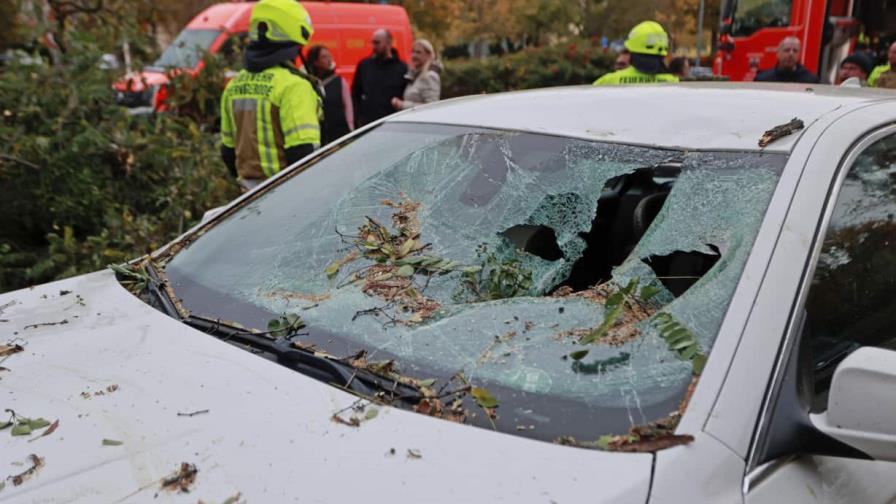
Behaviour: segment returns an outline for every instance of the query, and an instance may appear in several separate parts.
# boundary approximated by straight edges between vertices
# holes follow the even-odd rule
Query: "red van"
[[[166,69],[182,69],[192,72],[200,72],[203,66],[201,58],[204,51],[215,53],[231,51],[231,36],[247,36],[250,14],[255,2],[228,2],[210,6],[192,19],[154,64],[137,73],[131,74],[115,84],[118,102],[128,108],[160,111],[164,109],[166,76]],[[351,82],[357,63],[371,53],[370,40],[374,30],[383,26],[393,34],[395,46],[403,60],[409,57],[414,35],[404,7],[389,5],[350,3],[301,2],[309,13],[315,30],[311,41],[312,45],[323,44],[330,49],[337,64],[337,72]]]

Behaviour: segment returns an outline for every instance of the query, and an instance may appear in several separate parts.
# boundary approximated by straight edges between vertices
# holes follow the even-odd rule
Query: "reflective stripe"
[[[257,110],[257,100],[253,98],[243,98],[241,99],[236,99],[232,101],[232,110],[236,111]]]
[[[274,162],[271,149],[271,140],[272,132],[268,121],[268,117],[270,108],[266,99],[261,99],[261,106],[258,111],[260,123],[260,131],[261,151],[263,152],[262,169],[267,177],[273,176],[278,170],[274,171]]]
[[[305,130],[309,130],[320,131],[320,127],[319,124],[306,123],[301,125],[296,126],[284,132],[284,137],[288,137],[293,134]]]

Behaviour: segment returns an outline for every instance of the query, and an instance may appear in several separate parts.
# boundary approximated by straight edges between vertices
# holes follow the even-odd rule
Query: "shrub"
[[[475,94],[566,85],[589,84],[605,73],[611,71],[616,55],[593,45],[589,40],[583,40],[572,43],[534,48],[528,48],[516,53],[493,58],[449,61],[442,74],[442,98],[447,98]]]
[[[99,68],[100,50],[87,38],[72,37],[63,65],[11,65],[0,70],[0,213],[5,221],[0,228],[0,292],[94,270],[137,256],[162,245],[195,223],[207,209],[223,204],[239,193],[218,155],[215,136],[205,132],[194,120],[174,113],[143,117],[129,115],[127,110],[115,104],[112,83],[119,76]]]

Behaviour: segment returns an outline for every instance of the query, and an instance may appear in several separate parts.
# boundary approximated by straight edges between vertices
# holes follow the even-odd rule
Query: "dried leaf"
[[[0,357],[5,357],[22,351],[25,349],[21,345],[15,344],[11,345],[7,344],[0,344]]]
[[[694,441],[694,437],[690,435],[679,435],[672,434],[668,435],[626,443],[611,446],[611,450],[626,452],[653,452],[680,445],[688,444]]]
[[[121,441],[109,439],[104,438],[103,440],[102,438],[102,446],[118,446],[123,444],[123,442]]]
[[[361,422],[357,417],[353,416],[348,419],[346,419],[337,414],[333,414],[331,417],[331,421],[344,425],[352,427],[359,427]]]
[[[40,468],[44,466],[44,459],[32,453],[28,458],[32,465],[33,466],[23,472],[16,475],[10,475],[7,479],[12,481],[14,486],[18,486],[26,481],[37,472]]]
[[[407,452],[407,458],[412,459],[418,459],[422,458],[422,455],[420,451],[415,449],[408,449]]]
[[[499,404],[497,398],[484,388],[478,387],[473,387],[470,392],[478,405],[483,408],[496,408]]]
[[[28,441],[31,442],[51,434],[58,428],[59,424],[59,420],[58,419],[49,425],[49,426],[44,432]],[[31,430],[34,430],[33,426]]]
[[[163,479],[160,486],[164,490],[177,490],[183,493],[188,493],[190,489],[189,486],[194,483],[198,470],[194,464],[183,462],[177,472]]]

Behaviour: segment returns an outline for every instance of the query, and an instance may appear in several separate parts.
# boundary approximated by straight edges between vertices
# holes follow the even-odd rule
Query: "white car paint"
[[[794,502],[836,502],[843,496],[860,497],[852,502],[885,502],[896,493],[892,464],[830,457],[803,457],[755,467],[750,458],[752,439],[763,418],[767,387],[777,374],[775,362],[788,328],[789,313],[835,169],[849,146],[873,128],[896,119],[896,95],[889,92],[796,85],[689,84],[677,86],[551,89],[451,100],[396,114],[382,121],[423,122],[503,128],[615,142],[697,150],[758,150],[757,141],[764,131],[798,116],[807,128],[771,144],[766,150],[791,154],[703,374],[677,432],[696,436],[693,443],[650,454],[607,453],[553,445],[452,423],[388,407],[356,429],[332,423],[329,415],[354,401],[353,396],[272,363],[185,326],[147,306],[123,290],[106,271],[0,296],[0,306],[15,299],[0,323],[4,336],[25,338],[28,350],[9,357],[0,376],[1,407],[61,421],[55,434],[30,442],[0,435],[0,468],[34,454],[45,457],[47,466],[25,484],[0,491],[0,501],[146,501],[156,494],[159,479],[175,470],[180,462],[195,462],[201,471],[190,495],[159,493],[158,499],[194,501],[198,498],[219,501],[239,491],[251,502],[345,502],[351,500],[409,502],[745,502],[763,504],[794,496]],[[85,400],[79,395],[115,383],[120,390]],[[227,206],[232,208],[294,170],[295,166]],[[63,316],[69,324],[23,329],[28,324],[58,321]],[[122,447],[101,447],[101,438],[123,439]],[[873,492],[852,493],[854,485],[874,486]],[[206,409],[210,412],[189,418],[177,413]],[[407,459],[406,449],[420,450],[422,459]],[[85,307],[75,303],[75,294],[83,296]],[[362,135],[381,121],[350,135]],[[59,297],[62,288],[74,293]]]
[[[141,302],[118,284],[110,270],[2,295],[0,305],[15,301],[4,313],[1,329],[6,338],[19,338],[27,350],[10,356],[0,377],[0,405],[26,416],[60,420],[56,432],[32,442],[0,432],[0,477],[21,472],[29,466],[17,466],[33,453],[45,459],[45,467],[17,488],[10,481],[0,493],[0,501],[19,502],[219,502],[239,492],[249,502],[574,502],[587,495],[595,502],[645,503],[653,464],[651,454],[616,454],[550,444],[457,424],[394,408],[380,407],[378,416],[354,428],[332,422],[331,414],[353,403],[356,397],[256,356],[182,324]],[[181,462],[194,463],[200,471],[189,495],[160,491],[160,479],[174,472]],[[27,325],[63,321],[67,324],[26,329]],[[102,439],[123,441],[121,446],[102,446]],[[119,385],[116,391],[93,396],[110,385]],[[177,415],[207,409],[208,413],[189,417]],[[418,451],[422,458],[408,458],[408,450]]]

